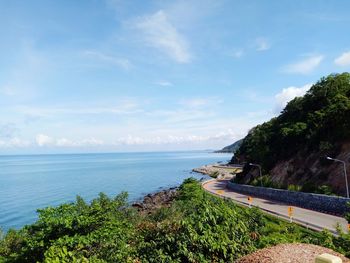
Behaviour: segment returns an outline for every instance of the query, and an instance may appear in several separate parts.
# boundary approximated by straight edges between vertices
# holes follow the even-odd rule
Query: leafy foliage
[[[0,238],[0,262],[91,262],[95,263],[108,262],[230,262],[256,249],[280,243],[291,242],[306,242],[325,245],[346,254],[350,254],[349,235],[343,233],[337,238],[326,232],[320,234],[263,214],[259,209],[255,208],[250,209],[237,206],[232,202],[223,200],[204,192],[199,184],[193,179],[187,179],[181,186],[176,201],[169,207],[160,208],[151,214],[143,215],[128,206],[126,202],[127,195],[123,193],[112,199],[102,193],[89,204],[79,197],[74,203],[64,204],[54,208],[50,207],[39,210],[39,217],[38,221],[18,231],[11,230]]]
[[[216,178],[221,174],[217,171],[215,171],[211,173],[210,176],[214,178]]]
[[[25,227],[18,232],[11,230],[2,241],[0,247],[0,254],[6,257],[9,262],[35,262],[39,261],[58,262],[72,262],[70,261],[84,262],[84,260],[102,258],[109,262],[118,261],[128,257],[126,256],[132,252],[132,248],[127,244],[133,233],[133,223],[128,219],[133,219],[129,215],[132,211],[123,208],[126,204],[127,194],[123,193],[112,199],[108,198],[104,193],[87,205],[82,198],[78,197],[75,203],[61,205],[55,208],[51,207],[39,210],[39,218],[37,222],[31,225]]]

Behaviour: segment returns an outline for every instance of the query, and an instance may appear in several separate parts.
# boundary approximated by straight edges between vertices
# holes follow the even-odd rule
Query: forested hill
[[[241,145],[243,141],[243,139],[241,139],[237,141],[232,144],[225,147],[220,150],[214,152],[221,153],[233,153],[237,151],[237,150]]]
[[[307,185],[312,186],[316,183],[324,183],[334,188],[336,192],[342,192],[344,188],[344,178],[341,174],[342,168],[337,164],[324,160],[324,155],[343,158],[349,158],[350,140],[350,73],[332,74],[319,80],[303,97],[298,97],[289,102],[279,116],[251,129],[236,152],[236,156],[240,162],[254,162],[262,165],[265,174],[269,174],[271,180],[283,187],[287,188],[288,184]],[[252,179],[246,176],[243,180],[248,181]],[[247,168],[245,174],[249,173]]]

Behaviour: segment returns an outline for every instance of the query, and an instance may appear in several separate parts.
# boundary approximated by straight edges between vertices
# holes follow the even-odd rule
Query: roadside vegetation
[[[221,174],[217,171],[212,172],[210,175],[212,178],[216,178]]]
[[[330,248],[350,257],[350,234],[340,233],[340,237],[335,237],[328,232],[318,233],[272,217],[264,214],[256,208],[244,208],[206,193],[195,179],[187,179],[181,186],[177,197],[170,207],[160,208],[149,214],[142,214],[127,204],[127,194],[123,193],[111,199],[102,193],[89,204],[78,196],[75,202],[38,210],[39,218],[36,222],[17,231],[12,229],[0,238],[0,262],[231,262],[257,249],[281,243],[297,242],[312,243]]]
[[[272,178],[268,175],[263,175],[265,176],[255,178],[247,182],[248,185],[257,186],[261,186],[269,188],[282,189],[291,191],[302,192],[311,192],[319,194],[332,195],[336,196],[338,194],[335,194],[331,186],[325,185],[316,186],[306,183],[308,184],[301,185],[291,184],[285,185],[277,183],[276,183],[270,179]],[[233,177],[231,181],[235,183],[241,183],[243,177],[245,176],[244,173],[240,173]]]

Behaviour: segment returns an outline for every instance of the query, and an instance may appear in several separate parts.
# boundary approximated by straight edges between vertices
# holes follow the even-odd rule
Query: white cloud
[[[42,147],[45,146],[53,145],[55,143],[54,139],[44,134],[38,134],[35,139],[38,146]]]
[[[9,144],[14,147],[26,147],[30,145],[30,142],[29,142],[25,140],[23,140],[17,137],[15,137],[9,140]]]
[[[16,125],[13,123],[7,122],[9,123],[0,123],[0,138],[13,138],[18,129]]]
[[[14,137],[8,140],[0,140],[0,148],[15,148],[26,147],[30,145],[30,142],[21,139],[17,137]]]
[[[235,58],[239,58],[243,56],[244,54],[244,50],[242,49],[238,49],[240,50],[235,50],[234,52],[230,53],[230,56]]]
[[[7,96],[14,96],[16,95],[16,91],[15,91],[14,87],[12,87],[8,85],[4,85],[1,89],[0,87],[0,93],[3,94]]]
[[[183,136],[179,135],[171,135],[151,137],[144,137],[128,135],[129,136],[120,138],[114,142],[114,145],[122,145],[120,144],[129,145],[147,145],[176,144],[197,143],[201,142],[220,141],[235,140],[238,134],[230,129],[229,130],[210,135],[187,135]]]
[[[36,144],[41,147],[45,146],[62,147],[82,147],[95,146],[99,146],[104,145],[104,141],[97,139],[93,137],[86,139],[76,140],[76,141],[65,138],[60,138],[56,139],[52,137],[48,136],[44,134],[38,134],[36,137]]]
[[[277,113],[281,112],[281,111],[287,104],[290,101],[296,97],[298,97],[302,96],[311,88],[312,84],[307,84],[301,87],[296,87],[292,86],[287,88],[285,88],[279,93],[275,95],[275,99],[276,103],[274,112],[275,111]]]
[[[256,45],[256,51],[265,51],[271,48],[271,44],[269,43],[268,39],[262,37],[255,39]]]
[[[117,57],[111,55],[107,55],[101,52],[89,50],[85,50],[87,51],[83,51],[82,53],[85,57],[93,59],[106,63],[117,66],[125,70],[128,70],[132,68],[132,64],[128,59]]]
[[[59,138],[61,139],[57,139],[56,144],[55,142],[56,146],[61,147],[73,147],[77,145],[72,141],[68,139],[64,138]]]
[[[180,99],[179,104],[188,108],[201,108],[206,106],[213,105],[221,104],[222,102],[222,100],[217,98],[193,98],[191,99],[187,99],[181,100]]]
[[[208,104],[209,102],[209,100],[208,99],[200,98],[195,98],[193,99],[188,99],[180,101],[180,104],[184,106],[192,108],[196,108],[204,106]]]
[[[334,63],[339,66],[349,66],[350,64],[350,51],[346,52],[345,52],[338,57],[334,60]]]
[[[324,56],[322,55],[314,55],[316,56],[311,56],[307,57],[307,58],[295,63],[287,65],[284,69],[284,72],[289,73],[309,74],[310,73],[316,69],[320,64],[324,58]]]
[[[179,63],[187,63],[191,61],[191,55],[189,50],[189,46],[184,36],[179,33],[174,25],[170,22],[168,17],[164,11],[161,10],[152,15],[142,17],[136,20],[135,27],[143,32],[147,43],[152,46],[160,50],[166,54],[175,61]]]
[[[173,86],[173,83],[172,83],[168,81],[162,80],[155,83],[156,84],[160,86],[167,87]]]
[[[122,115],[126,115],[140,113],[142,110],[138,108],[139,104],[135,101],[131,100],[123,100],[116,103],[119,106],[108,106],[102,107],[97,106],[85,107],[75,107],[77,108],[69,107],[43,107],[21,106],[15,107],[16,111],[22,114],[33,116],[46,117],[54,116],[59,114],[80,115],[88,115],[107,114]]]
[[[80,141],[78,141],[78,145],[83,146],[101,146],[105,144],[103,140],[97,139],[93,137],[92,138],[86,139],[84,139]]]

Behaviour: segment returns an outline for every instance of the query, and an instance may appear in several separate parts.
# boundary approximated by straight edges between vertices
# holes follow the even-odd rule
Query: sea
[[[203,175],[192,173],[191,169],[207,164],[221,162],[227,162],[232,156],[228,154],[216,153],[209,151],[193,151],[189,152],[158,152],[79,154],[35,155],[16,155],[0,156],[0,228],[4,232],[11,228],[18,229],[37,220],[37,209],[53,206],[74,201],[78,194],[88,202],[97,197],[99,193],[103,192],[112,197],[123,191],[129,192],[129,202],[137,201],[147,194],[168,188],[180,185],[183,180],[190,177],[201,179]]]

